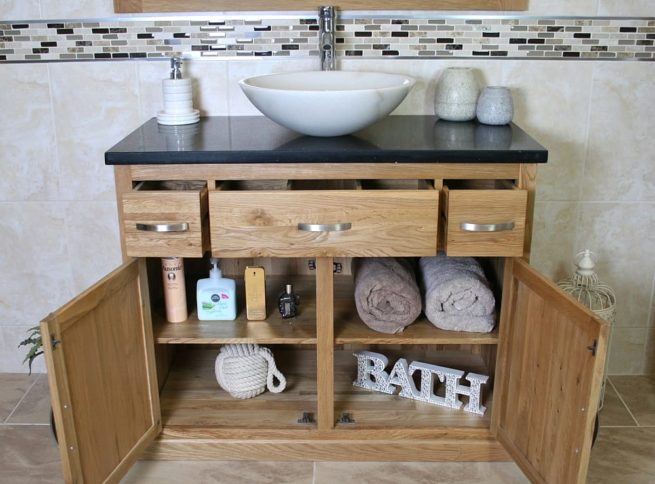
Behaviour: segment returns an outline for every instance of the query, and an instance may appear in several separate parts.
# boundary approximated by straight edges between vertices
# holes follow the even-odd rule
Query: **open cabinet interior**
[[[401,333],[391,334],[376,332],[365,325],[359,317],[354,301],[354,279],[351,269],[351,257],[332,261],[334,336],[330,349],[333,363],[329,377],[333,382],[333,395],[320,395],[317,383],[317,304],[315,259],[243,259],[221,260],[226,276],[237,280],[237,319],[233,321],[199,321],[195,309],[194,283],[210,267],[207,259],[185,259],[189,319],[182,323],[166,323],[161,288],[160,259],[151,257],[148,262],[152,279],[157,278],[151,285],[152,316],[157,353],[167,355],[159,360],[163,434],[183,432],[187,438],[206,436],[209,428],[216,432],[243,429],[254,433],[258,430],[304,431],[317,428],[318,399],[325,399],[333,408],[335,430],[375,429],[436,430],[452,427],[488,430],[490,426],[498,329],[498,323],[491,333],[469,333],[437,329],[423,314]],[[359,351],[368,351],[384,354],[390,360],[389,369],[400,358],[490,376],[481,393],[481,403],[486,409],[483,416],[419,401],[358,388],[352,384],[357,378],[357,359],[354,354]],[[278,368],[287,379],[287,388],[281,393],[266,392],[250,400],[235,399],[218,385],[215,372],[215,360],[223,344],[256,343],[269,348],[273,353]],[[267,318],[263,321],[248,321],[245,312],[245,293],[242,269],[251,265],[266,267]],[[300,299],[298,316],[283,320],[277,310],[277,299],[287,283],[291,283]],[[435,379],[435,395],[443,397],[446,390],[445,384]],[[413,378],[416,389],[421,387],[420,372],[415,372]],[[488,272],[503,265],[490,263]],[[498,275],[489,273],[489,280],[499,280]],[[468,403],[468,396],[459,396],[463,404]]]

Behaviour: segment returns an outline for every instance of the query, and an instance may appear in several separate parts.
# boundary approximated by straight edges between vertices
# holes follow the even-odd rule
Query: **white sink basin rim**
[[[405,75],[370,72],[332,71],[308,71],[257,76],[244,79],[239,82],[241,89],[256,108],[273,121],[294,131],[313,136],[339,136],[349,134],[364,128],[387,116],[402,102],[415,83],[414,79]]]

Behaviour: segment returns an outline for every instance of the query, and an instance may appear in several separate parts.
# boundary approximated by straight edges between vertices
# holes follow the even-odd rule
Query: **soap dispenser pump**
[[[180,57],[174,56],[175,57],[171,57],[170,63],[171,67],[170,79],[182,79],[182,74],[181,69],[182,61]]]
[[[163,111],[158,112],[157,119],[159,124],[168,125],[183,125],[195,123],[199,121],[199,110],[193,108],[193,103],[192,80],[189,78],[183,78],[182,71],[182,58],[175,56],[170,58],[170,72],[169,77],[162,80],[163,100]]]
[[[210,260],[212,266],[209,272],[209,278],[197,280],[197,312],[199,320],[232,320],[236,319],[236,285],[234,280],[222,277],[222,273],[218,265],[218,260],[212,257]]]

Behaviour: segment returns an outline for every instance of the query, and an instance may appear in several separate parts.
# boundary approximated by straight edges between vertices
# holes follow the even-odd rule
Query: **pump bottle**
[[[197,280],[197,312],[199,320],[232,320],[236,319],[236,285],[234,280],[223,277],[216,258],[210,258],[212,266],[209,272],[209,278]]]

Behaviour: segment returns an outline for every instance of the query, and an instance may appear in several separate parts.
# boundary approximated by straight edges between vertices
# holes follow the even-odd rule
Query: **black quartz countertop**
[[[286,129],[262,116],[204,117],[197,124],[174,126],[159,125],[155,118],[148,121],[105,153],[105,163],[111,165],[150,164],[269,163],[518,163],[543,163],[547,161],[547,150],[516,125],[490,126],[472,122],[450,122],[437,119],[433,116],[390,116],[371,126],[352,135],[328,138],[305,136]]]

